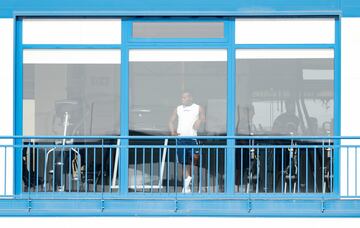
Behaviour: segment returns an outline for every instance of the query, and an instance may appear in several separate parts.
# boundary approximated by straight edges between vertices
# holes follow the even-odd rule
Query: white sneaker
[[[192,178],[193,177],[189,176],[185,179],[184,184],[184,188],[182,189],[182,193],[191,193],[191,189],[190,186],[192,179]]]

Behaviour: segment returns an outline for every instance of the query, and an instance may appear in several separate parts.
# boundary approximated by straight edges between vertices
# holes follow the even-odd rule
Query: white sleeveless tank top
[[[193,126],[195,122],[199,119],[199,112],[200,106],[196,104],[191,104],[193,105],[187,106],[181,105],[177,107],[178,125],[177,129],[177,133],[181,136],[197,136],[197,131],[193,129]]]

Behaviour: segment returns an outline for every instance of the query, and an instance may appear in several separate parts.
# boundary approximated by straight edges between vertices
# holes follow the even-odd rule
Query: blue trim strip
[[[256,10],[228,11],[185,11],[120,11],[73,11],[14,11],[12,15],[16,17],[23,16],[36,16],[40,17],[59,16],[74,17],[74,15],[79,16],[107,16],[111,17],[120,16],[124,17],[145,16],[195,16],[216,17],[220,16],[225,17],[239,17],[243,16],[250,17],[265,17],[282,16],[287,17],[291,16],[320,17],[331,17],[343,15],[341,10],[323,10],[319,11],[313,10],[282,10],[277,11],[271,10]]]
[[[239,49],[332,49],[336,47],[336,43],[334,44],[235,44],[235,47]]]
[[[260,136],[254,135],[256,136],[197,136],[181,137],[183,139],[213,139],[224,140],[231,139],[244,140],[248,139],[255,140],[276,140],[274,139],[283,140],[325,140],[331,139],[334,140],[344,140],[350,139],[359,140],[360,136],[277,136],[273,135],[269,136]],[[100,135],[94,136],[39,136],[22,136],[17,135],[13,136],[0,136],[0,139],[59,139],[116,139],[137,139],[142,140],[149,139],[147,140],[162,139],[176,139],[180,138],[176,136],[111,136],[107,135],[101,136]],[[346,145],[342,144],[342,146],[349,146],[351,145]]]
[[[195,43],[191,42],[192,43],[143,43],[130,43],[126,46],[130,49],[204,49],[215,48],[213,49],[220,48],[227,48],[228,44],[224,43]]]
[[[119,49],[123,46],[120,44],[116,45],[116,44],[105,45],[93,44],[83,44],[85,45],[80,44],[76,44],[72,45],[68,44],[24,44],[22,45],[23,49]]]

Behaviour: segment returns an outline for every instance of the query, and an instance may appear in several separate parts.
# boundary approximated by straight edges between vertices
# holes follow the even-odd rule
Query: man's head
[[[181,97],[182,105],[187,106],[189,106],[193,104],[193,98],[190,92],[183,92]]]

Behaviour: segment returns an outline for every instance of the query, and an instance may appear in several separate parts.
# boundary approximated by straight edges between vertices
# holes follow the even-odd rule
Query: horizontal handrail
[[[162,139],[160,140],[167,139],[180,139],[178,138],[187,139],[209,139],[207,140],[216,139],[220,140],[233,139],[244,140],[249,139],[262,140],[285,139],[292,140],[290,139],[296,140],[307,139],[320,140],[331,139],[335,140],[340,139],[360,139],[360,136],[273,136],[275,135],[267,136],[262,136],[258,135],[250,136],[188,136],[190,137],[184,136],[111,136],[107,135],[101,136],[81,136],[75,135],[77,136],[0,136],[0,139],[90,139],[132,139],[147,140]]]

